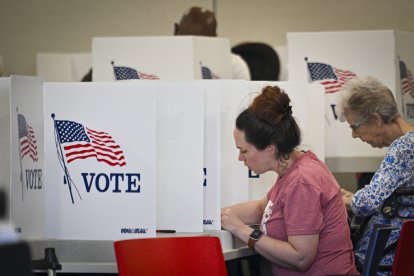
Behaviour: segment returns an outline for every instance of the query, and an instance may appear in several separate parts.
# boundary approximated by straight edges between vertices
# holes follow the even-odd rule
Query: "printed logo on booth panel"
[[[18,151],[20,168],[20,172],[19,176],[21,184],[22,200],[23,202],[24,200],[25,191],[30,191],[41,190],[43,186],[42,181],[42,169],[37,167],[39,158],[38,157],[38,148],[35,133],[33,127],[27,122],[26,118],[23,114],[19,113],[18,108],[16,108],[17,115],[18,137]],[[26,158],[25,162],[22,161]]]
[[[72,203],[75,204],[74,195],[75,191],[79,198],[82,199],[80,192],[71,176],[68,168],[72,162],[84,159],[93,158],[98,162],[104,163],[105,165],[113,167],[122,167],[126,165],[124,153],[120,146],[108,132],[98,131],[85,126],[81,123],[67,120],[55,120],[55,114],[51,114],[54,122],[55,143],[59,162],[64,172],[64,176],[63,183],[67,185]],[[94,188],[98,192],[103,193],[107,192],[112,184],[113,186],[112,193],[121,193],[121,187],[123,180],[127,183],[124,192],[129,193],[140,193],[140,173],[109,173],[111,174],[90,172],[88,173],[81,173],[81,177],[85,186],[86,193],[90,193]]]

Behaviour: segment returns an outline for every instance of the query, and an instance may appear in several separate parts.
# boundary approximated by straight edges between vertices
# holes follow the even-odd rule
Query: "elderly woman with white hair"
[[[400,228],[405,217],[414,215],[414,209],[402,209],[399,214],[400,217],[388,218],[381,213],[381,209],[384,202],[398,187],[414,187],[414,128],[405,121],[399,113],[394,97],[390,89],[373,77],[365,78],[356,78],[348,82],[346,86],[339,93],[340,99],[337,106],[340,120],[348,123],[352,131],[352,138],[358,138],[376,148],[389,147],[388,152],[375,173],[369,184],[354,194],[348,191],[343,190],[343,200],[348,209],[358,216],[370,218],[361,238],[354,249],[357,265],[363,266],[370,235],[374,224],[391,224]],[[393,249],[382,258],[381,265],[392,265],[394,254]],[[398,241],[400,231],[392,231],[388,244]],[[414,204],[414,196],[405,198],[410,204]]]

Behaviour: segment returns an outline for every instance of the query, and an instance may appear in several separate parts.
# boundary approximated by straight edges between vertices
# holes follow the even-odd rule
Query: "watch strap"
[[[263,232],[260,230],[256,230],[258,229],[254,230],[253,230],[249,236],[248,242],[247,244],[249,248],[254,249],[254,246],[257,241],[263,236]]]

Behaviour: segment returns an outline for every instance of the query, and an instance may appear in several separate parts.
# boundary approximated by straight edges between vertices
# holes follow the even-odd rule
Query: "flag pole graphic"
[[[115,63],[113,62],[115,61],[111,61],[112,69],[113,69],[112,72],[113,70],[114,80],[117,80],[116,74],[114,70]]]
[[[308,81],[308,83],[311,83],[312,81],[309,70],[308,59],[307,57],[304,58],[306,65],[306,69]]]
[[[61,140],[59,135],[58,132],[56,124],[55,115],[56,114],[52,113],[51,116],[52,117],[54,122],[55,138],[55,143],[56,145],[59,162],[65,174],[64,179],[64,184],[67,184],[70,194],[72,203],[74,204],[74,200],[72,190],[72,185],[76,190],[81,200],[82,198],[74,182],[71,178],[68,169],[67,169],[63,153],[61,146]]]
[[[19,152],[20,166],[20,179],[22,186],[22,201],[24,201],[24,190],[23,177],[22,160],[21,153],[20,136],[20,129],[19,118],[18,107],[16,107],[16,110],[18,122],[18,148]]]

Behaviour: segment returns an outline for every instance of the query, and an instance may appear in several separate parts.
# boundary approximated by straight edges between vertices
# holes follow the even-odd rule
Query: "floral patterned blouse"
[[[363,264],[371,233],[374,224],[390,224],[397,226],[401,229],[403,219],[398,218],[387,219],[381,213],[381,207],[385,200],[399,187],[414,187],[414,132],[409,132],[394,141],[390,146],[386,156],[381,163],[379,168],[374,175],[369,185],[356,192],[352,200],[352,209],[354,213],[359,216],[365,217],[373,215],[365,229],[362,237],[358,243],[355,250],[355,255],[358,262]],[[392,264],[394,255],[393,251],[383,257],[380,264]],[[398,241],[400,230],[395,230],[391,234],[387,244],[388,245]],[[414,209],[403,209],[399,214],[403,216],[414,216]],[[414,205],[414,196],[403,199]],[[390,272],[386,273],[378,273],[378,275],[390,275]]]

